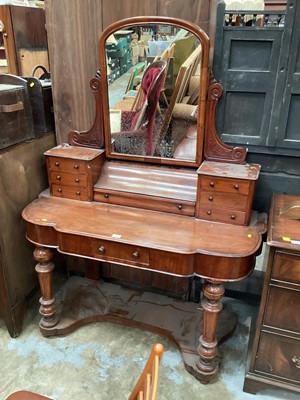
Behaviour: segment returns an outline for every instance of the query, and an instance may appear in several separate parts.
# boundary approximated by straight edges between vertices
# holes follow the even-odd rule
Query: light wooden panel
[[[20,49],[17,53],[18,55],[20,71],[20,75],[23,76],[31,76],[31,74],[33,67],[40,64],[44,66],[48,72],[49,70],[48,51],[46,50],[38,50],[24,49]]]
[[[48,37],[49,55],[53,87],[53,98],[56,128],[57,143],[67,142],[68,133],[72,130],[86,130],[90,128],[94,119],[95,108],[93,95],[89,85],[90,80],[94,77],[98,67],[98,60],[97,39],[102,30],[102,0],[87,0],[83,1],[77,0],[46,0],[46,24]]]
[[[116,21],[129,17],[145,15],[146,16],[157,15],[157,0],[123,0],[102,0],[103,4],[103,26],[104,28]]]

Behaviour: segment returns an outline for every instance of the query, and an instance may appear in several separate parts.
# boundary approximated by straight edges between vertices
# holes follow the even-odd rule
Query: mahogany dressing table
[[[215,108],[222,91],[221,86],[209,78],[209,40],[206,34],[197,26],[182,20],[160,17],[136,17],[114,23],[103,32],[99,40],[100,71],[90,84],[96,101],[96,115],[93,127],[85,132],[74,131],[69,134],[69,144],[62,144],[46,152],[50,190],[43,193],[23,210],[23,215],[27,228],[27,238],[37,246],[34,255],[42,296],[40,300],[41,333],[46,336],[68,333],[80,325],[93,321],[107,320],[152,330],[166,336],[175,342],[181,350],[186,368],[202,382],[209,382],[215,379],[219,368],[218,343],[231,334],[234,328],[234,319],[222,313],[223,282],[245,279],[253,271],[256,256],[260,251],[265,224],[251,212],[255,183],[259,175],[260,165],[245,163],[246,151],[242,147],[233,148],[221,142],[215,130]],[[54,266],[51,262],[52,249],[71,255],[181,277],[200,277],[205,279],[201,307],[194,303],[185,302],[159,295],[131,292],[118,286],[79,278],[73,278],[68,282],[62,307],[57,307],[53,294],[52,277]],[[176,77],[174,86],[166,101],[160,97],[166,81],[168,68],[176,53],[163,52],[150,66],[146,67],[135,98],[128,109],[112,105],[108,59],[124,58],[128,51],[128,32],[138,32],[142,42],[151,28],[156,28],[155,35],[167,32],[173,37],[170,46],[183,38],[192,42],[189,56],[183,60]],[[187,108],[180,93],[185,93],[192,79],[197,81],[196,102],[191,105],[189,117],[183,120],[179,133],[175,128],[174,108]],[[196,129],[197,138],[180,150],[181,158],[174,157],[176,147],[188,141],[191,129]],[[116,131],[113,127],[112,115],[122,118]],[[123,125],[124,120],[132,117],[134,122]],[[139,106],[134,105],[138,96],[141,100]]]

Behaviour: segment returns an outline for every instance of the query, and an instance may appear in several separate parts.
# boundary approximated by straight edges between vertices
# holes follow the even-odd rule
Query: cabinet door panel
[[[272,276],[273,280],[274,279],[291,282],[300,283],[300,259],[299,255],[291,253],[280,251],[276,251]]]

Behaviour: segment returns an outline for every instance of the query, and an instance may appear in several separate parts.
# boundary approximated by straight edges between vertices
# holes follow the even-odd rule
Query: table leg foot
[[[48,248],[41,247],[37,247],[34,252],[34,258],[38,263],[35,268],[36,272],[37,272],[42,296],[39,301],[41,305],[39,311],[42,316],[40,323],[40,328],[49,328],[53,327],[58,323],[57,310],[53,293],[53,274],[54,264],[50,261],[52,258],[52,251]]]

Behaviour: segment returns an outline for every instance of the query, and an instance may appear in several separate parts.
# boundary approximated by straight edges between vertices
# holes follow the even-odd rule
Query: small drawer
[[[50,183],[57,184],[65,186],[81,186],[85,187],[88,186],[88,180],[86,175],[75,174],[69,173],[50,171]]]
[[[258,350],[256,357],[255,370],[275,377],[282,377],[282,378],[295,381],[300,382],[300,341],[292,338],[276,335],[266,332],[262,332],[260,338]]]
[[[104,240],[92,239],[91,244],[91,250],[93,257],[112,262],[122,262],[127,263],[133,265],[142,265],[149,266],[149,250],[137,246],[117,243]]]
[[[137,193],[133,196],[125,192],[116,192],[101,190],[96,187],[94,194],[94,200],[96,201],[127,206],[132,207],[136,207],[138,203],[140,208],[148,209],[157,211],[166,212],[189,216],[195,216],[195,203],[193,202],[179,200],[177,201],[173,199],[166,199],[161,197],[149,196],[141,195],[140,197]]]
[[[59,157],[48,157],[50,170],[56,171],[71,172],[69,173],[85,174],[86,172],[86,163],[78,160],[68,159],[63,158]]]
[[[246,212],[227,209],[219,207],[216,207],[204,204],[205,205],[200,205],[199,211],[198,218],[216,222],[221,222],[233,224],[238,225],[243,225],[247,224],[246,217]]]
[[[300,309],[300,289],[299,291],[281,288],[271,286],[269,290],[267,302],[266,310],[264,318],[264,325],[266,325],[299,333],[300,333],[300,312],[296,311]],[[292,309],[296,312],[291,312]]]
[[[222,193],[211,191],[202,191],[200,194],[200,204],[208,204],[211,206],[220,206],[226,208],[238,210],[247,210],[248,198],[247,196],[233,193],[233,194]]]
[[[296,283],[300,283],[300,256],[292,253],[280,251],[276,251],[274,259],[272,278],[275,279],[290,282]]]
[[[87,189],[83,187],[75,187],[67,186],[52,184],[51,187],[51,195],[55,196],[60,197],[79,200],[83,201],[87,201],[90,200],[90,197]]]
[[[208,190],[213,192],[232,193],[246,195],[248,195],[250,190],[250,182],[246,180],[242,180],[227,178],[223,178],[211,176],[200,176],[200,190]]]

